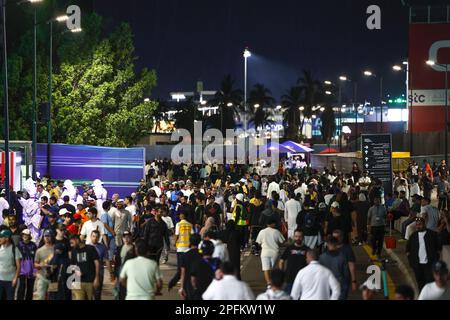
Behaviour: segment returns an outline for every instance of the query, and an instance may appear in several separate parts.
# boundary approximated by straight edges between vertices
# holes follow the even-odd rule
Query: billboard
[[[140,180],[144,177],[145,153],[145,148],[119,148],[79,145],[51,144],[51,178],[55,180],[60,179],[62,180],[71,179],[77,187],[85,182],[91,183],[95,179],[101,179],[108,192],[108,199],[114,193],[118,193],[122,197],[128,196],[133,192],[135,192]],[[47,144],[37,144],[37,171],[44,175],[47,171]]]
[[[438,64],[446,65],[450,68],[450,23],[444,23],[442,24],[410,24],[410,31],[409,59],[410,77],[410,83],[409,102],[412,107],[412,118],[410,122],[413,132],[425,132],[442,131],[445,127],[445,99],[449,99],[450,103],[450,96],[445,97],[445,79],[446,67]],[[434,60],[437,64],[433,66],[425,64],[429,60]]]

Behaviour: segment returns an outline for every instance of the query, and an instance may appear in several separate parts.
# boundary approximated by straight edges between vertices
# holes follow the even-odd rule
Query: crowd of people
[[[449,243],[450,226],[448,212],[450,189],[445,161],[433,170],[426,160],[421,168],[413,161],[406,172],[397,172],[393,181],[393,193],[385,193],[382,182],[361,170],[355,162],[348,172],[339,171],[334,163],[321,171],[282,160],[276,175],[265,177],[260,175],[260,167],[234,164],[175,165],[169,160],[155,160],[145,165],[145,175],[135,192],[122,198],[117,193],[109,197],[100,179],[76,189],[70,180],[56,182],[49,179],[28,182],[26,190],[12,194],[11,205],[2,195],[0,202],[2,212],[0,232],[0,293],[3,299],[31,300],[101,300],[106,269],[114,286],[114,298],[121,300],[153,299],[162,294],[163,280],[160,265],[168,262],[170,255],[176,255],[177,273],[167,283],[168,291],[177,287],[180,298],[188,300],[255,299],[254,293],[241,278],[241,255],[245,251],[259,257],[268,289],[256,299],[285,300],[289,299],[314,300],[347,299],[351,291],[361,290],[365,299],[373,298],[373,288],[356,277],[354,246],[370,244],[375,261],[383,257],[384,232],[403,216],[402,235],[407,242],[406,251],[420,291],[419,299],[449,299],[448,267],[440,258],[441,246]],[[397,286],[397,299],[414,299],[414,291],[408,286]],[[432,190],[437,191],[438,209],[431,204]]]

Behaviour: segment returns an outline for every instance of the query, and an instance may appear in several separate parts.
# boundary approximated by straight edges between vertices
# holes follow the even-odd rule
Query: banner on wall
[[[62,180],[70,179],[78,186],[86,182],[91,184],[94,179],[100,179],[104,184],[105,189],[107,189],[109,199],[113,193],[117,193],[122,197],[128,196],[137,189],[140,179],[144,178],[145,154],[145,148],[119,148],[79,145],[52,144],[51,149],[51,177],[54,181],[60,179]],[[41,177],[46,174],[47,168],[47,144],[37,144],[37,171],[41,173]]]

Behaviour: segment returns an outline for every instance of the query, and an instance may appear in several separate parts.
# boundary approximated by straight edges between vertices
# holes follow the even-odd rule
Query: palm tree
[[[216,93],[214,98],[211,103],[219,107],[220,122],[216,120],[218,119],[212,119],[211,123],[219,122],[221,124],[215,127],[222,129],[221,130],[224,134],[227,129],[235,129],[235,116],[239,116],[239,107],[241,106],[243,98],[242,99],[243,94],[241,90],[235,88],[235,82],[230,75],[226,75],[221,83],[220,90]]]
[[[285,132],[284,137],[291,140],[296,140],[298,141],[300,137],[299,133],[300,119],[300,111],[299,109],[303,102],[302,97],[302,89],[298,86],[293,86],[288,92],[288,93],[282,96],[282,103],[286,108],[283,114],[283,123],[286,128],[284,132]]]
[[[313,107],[319,104],[323,95],[323,87],[320,81],[314,79],[311,71],[303,70],[303,75],[297,82],[301,89],[304,106],[303,114],[304,116],[301,122],[300,127],[300,132],[303,132],[303,128],[305,119],[311,119],[313,112]]]
[[[179,104],[179,111],[174,115],[175,125],[176,129],[185,129],[189,131],[192,138],[194,133],[194,121],[202,121],[202,114],[198,109],[196,104],[191,97],[189,99]]]
[[[326,105],[324,110],[321,115],[321,120],[322,124],[321,128],[322,138],[324,142],[328,145],[329,148],[331,141],[331,140],[335,133],[336,128],[335,117],[335,113],[334,113],[332,105]]]
[[[271,95],[271,91],[262,84],[258,83],[253,88],[250,93],[250,96],[248,102],[250,105],[250,110],[252,114],[251,119],[254,123],[255,129],[258,133],[258,128],[268,124],[270,125],[274,122],[270,119],[273,107],[275,103],[275,99]]]

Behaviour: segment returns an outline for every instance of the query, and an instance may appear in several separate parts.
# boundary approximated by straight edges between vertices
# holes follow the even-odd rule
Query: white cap
[[[59,210],[59,215],[64,215],[70,212],[65,208],[63,208]]]
[[[236,199],[242,202],[243,202],[244,198],[244,195],[241,193],[240,193],[236,195]]]
[[[91,186],[96,187],[102,186],[103,184],[103,182],[99,179],[95,179],[92,184]]]
[[[89,196],[87,200],[88,201],[97,201],[95,199]]]
[[[366,197],[364,193],[360,193],[359,196],[359,201],[363,202],[366,201]]]
[[[117,202],[124,202],[124,199],[118,199]]]
[[[244,178],[240,179],[239,182],[241,182],[245,183],[247,180]]]
[[[336,201],[334,201],[331,205],[332,208],[340,208],[340,206],[338,202]]]
[[[26,229],[22,230],[21,234],[31,235],[31,233],[29,229]]]

